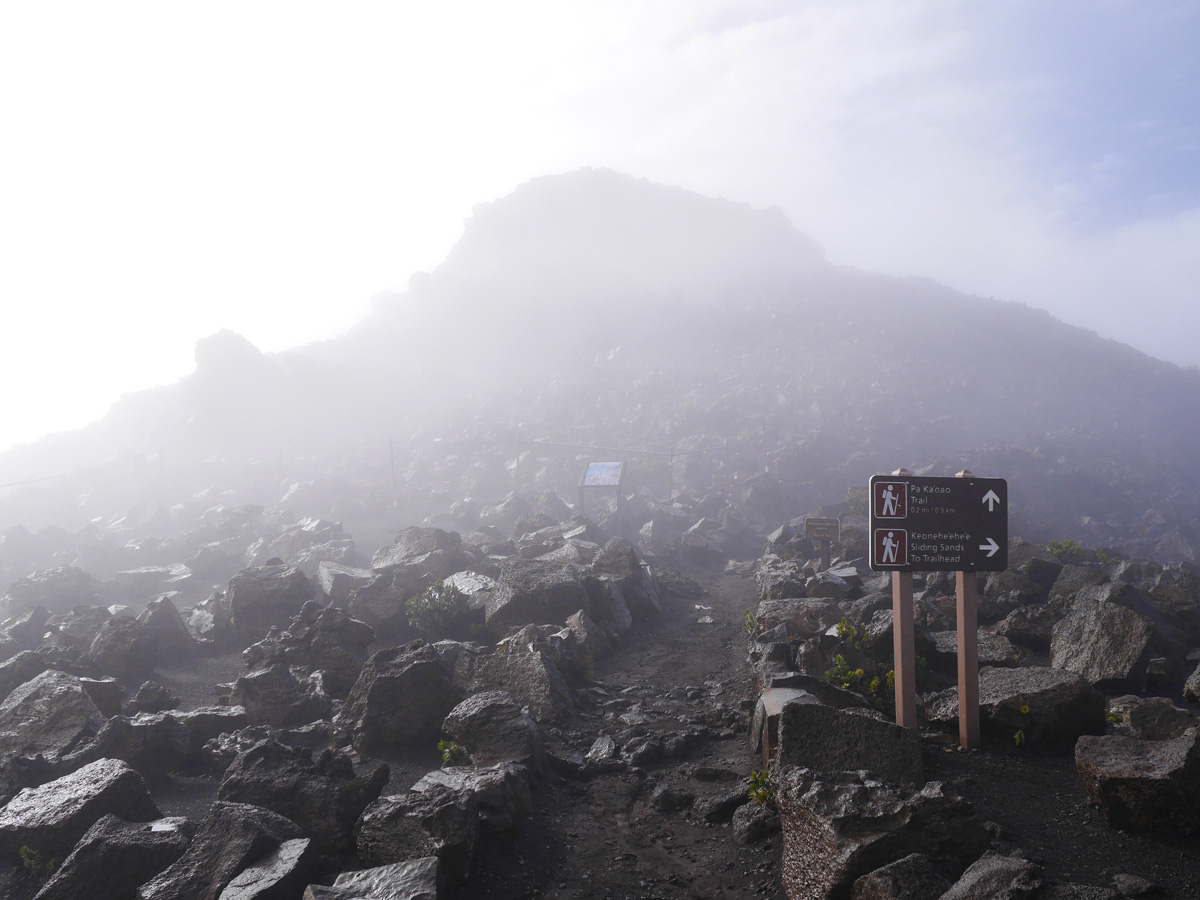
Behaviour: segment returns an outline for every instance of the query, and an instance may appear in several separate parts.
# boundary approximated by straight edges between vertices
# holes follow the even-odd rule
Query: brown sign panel
[[[836,518],[805,517],[805,537],[810,540],[817,541],[828,541],[835,542],[840,541],[840,520]]]
[[[869,535],[870,567],[878,571],[954,571],[977,572],[1002,571],[1007,568],[1007,482],[1001,478],[916,476],[910,475],[876,475],[870,481]]]

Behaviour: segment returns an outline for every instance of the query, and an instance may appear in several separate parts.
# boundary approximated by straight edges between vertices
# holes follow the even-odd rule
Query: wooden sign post
[[[916,727],[915,644],[912,572],[937,571],[956,572],[957,647],[960,744],[968,750],[980,745],[977,572],[1007,569],[1007,483],[1002,479],[977,478],[965,469],[952,478],[914,476],[903,468],[887,476],[874,476],[870,484],[870,519],[868,541],[871,569],[892,573],[896,722],[905,727]]]
[[[840,540],[840,520],[836,518],[822,518],[809,516],[805,518],[805,537],[820,545],[820,566],[822,571],[828,570],[831,562],[831,547],[832,543]]]

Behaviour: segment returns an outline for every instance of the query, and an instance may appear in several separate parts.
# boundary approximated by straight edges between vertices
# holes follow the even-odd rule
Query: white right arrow
[[[982,502],[988,505],[989,512],[994,511],[995,504],[1000,502],[1000,498],[993,490],[989,490],[982,498]]]
[[[993,538],[989,537],[986,544],[979,545],[979,550],[987,550],[987,557],[990,558],[1000,549],[1000,545],[996,543]]]

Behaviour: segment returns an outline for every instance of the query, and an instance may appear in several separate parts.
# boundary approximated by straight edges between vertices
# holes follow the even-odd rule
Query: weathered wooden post
[[[916,665],[913,596],[913,577],[911,572],[892,571],[894,678],[896,722],[903,727],[917,728],[916,711]],[[903,468],[894,471],[892,476],[911,476],[911,472]]]
[[[959,743],[966,750],[978,748],[980,742],[979,674],[978,659],[978,619],[977,572],[957,571],[956,576],[957,660],[959,715]],[[959,478],[973,478],[972,472],[963,469],[955,476]]]

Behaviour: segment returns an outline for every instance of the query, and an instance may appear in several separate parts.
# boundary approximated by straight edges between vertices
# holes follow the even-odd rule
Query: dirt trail
[[[755,764],[746,739],[747,706],[752,697],[743,626],[746,608],[754,604],[755,588],[750,579],[724,576],[707,580],[708,593],[697,599],[668,598],[661,620],[640,632],[597,666],[596,681],[613,698],[612,709],[589,710],[572,727],[549,733],[551,746],[559,753],[586,751],[598,735],[624,736],[640,731],[648,736],[701,733],[682,758],[663,758],[628,770],[583,777],[552,771],[536,780],[534,816],[508,839],[488,842],[477,856],[472,880],[451,895],[456,900],[490,897],[519,898],[784,898],[778,882],[779,835],[742,846],[734,842],[730,823],[706,823],[698,812],[705,799],[741,791]],[[696,795],[692,810],[662,811],[651,802],[655,788],[661,786]],[[647,717],[640,729],[631,729],[618,718],[631,710]],[[712,623],[698,623],[706,615]]]

